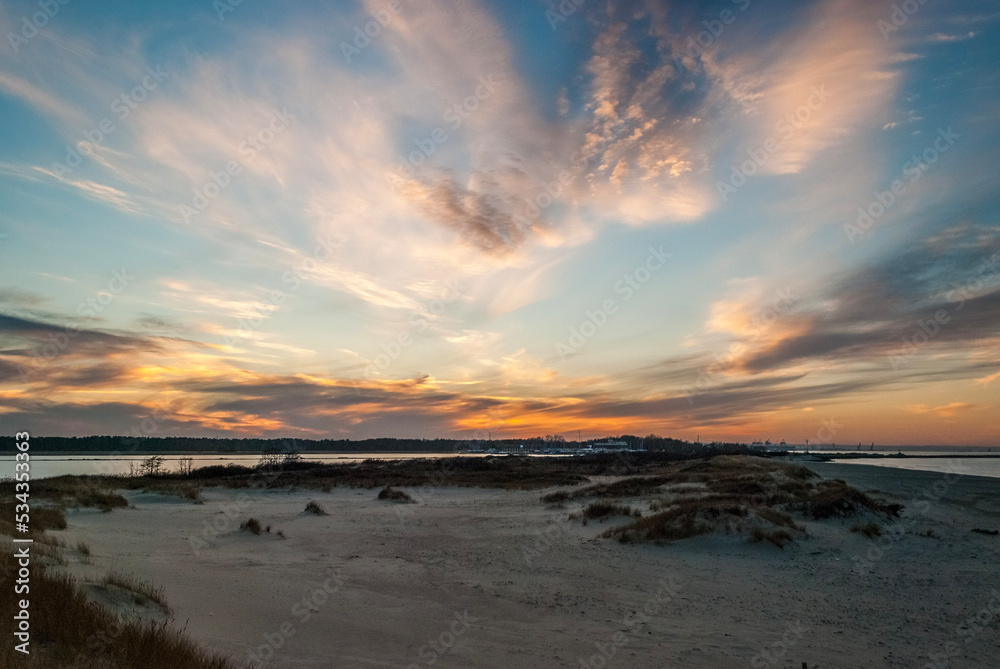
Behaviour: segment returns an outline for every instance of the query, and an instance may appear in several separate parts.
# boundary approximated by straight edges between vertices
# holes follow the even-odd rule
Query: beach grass
[[[255,518],[250,518],[240,524],[240,529],[245,529],[251,532],[256,535],[260,535],[262,531],[262,526],[259,520]]]
[[[56,572],[48,564],[66,564],[61,552],[67,547],[64,540],[46,533],[48,529],[66,529],[66,518],[61,509],[36,506],[31,511],[32,558],[27,567],[30,586],[31,644],[30,666],[40,669],[130,669],[141,666],[145,669],[241,669],[241,665],[220,654],[206,651],[190,640],[168,620],[157,623],[123,616],[89,599],[74,577]],[[127,574],[111,573],[101,583],[125,589],[134,595],[154,602],[167,613],[170,609],[162,590]],[[13,545],[6,542],[0,553],[0,580],[10,584],[23,567],[18,561]],[[19,609],[19,601],[26,596],[9,586],[0,589],[0,616],[11,621]],[[25,666],[23,654],[15,650],[13,640],[0,645],[0,667]],[[0,524],[0,534],[21,538],[26,537],[8,522]],[[81,541],[76,544],[76,551],[87,558],[91,555],[89,546]],[[14,503],[12,496],[5,496],[0,508],[12,507]]]
[[[404,503],[414,503],[413,499],[409,494],[402,490],[395,489],[390,486],[387,486],[378,493],[378,499]]]
[[[542,496],[541,502],[559,504],[570,500],[593,498],[599,500],[584,509],[583,520],[627,514],[620,511],[629,507],[618,500],[634,500],[647,503],[652,514],[607,530],[602,535],[625,543],[642,542],[667,543],[719,531],[746,535],[751,542],[767,541],[781,547],[807,531],[792,514],[813,520],[870,515],[891,519],[898,516],[901,506],[885,503],[838,480],[823,480],[807,468],[761,457],[728,455],[662,465],[653,475],[629,477],[570,490],[558,490]]]
[[[130,592],[135,596],[136,603],[142,605],[147,600],[158,605],[169,613],[170,607],[167,601],[162,587],[157,587],[129,573],[114,571],[107,574],[102,581],[105,586],[109,585],[117,587]]]
[[[137,667],[152,669],[237,669],[238,665],[224,656],[204,651],[168,622],[156,623],[134,619],[121,619],[117,614],[90,600],[72,577],[40,567],[33,562],[30,567],[32,639],[30,666],[42,669],[130,669]],[[17,598],[12,588],[3,588],[0,594],[0,615],[9,621],[16,614]],[[14,650],[14,643],[0,644],[0,666],[11,667],[22,666],[23,655]],[[13,574],[17,567],[13,552],[5,549],[0,556],[0,572]]]
[[[615,503],[601,501],[592,503],[585,507],[582,514],[585,519],[602,519],[615,516],[636,517],[641,517],[641,512],[626,505]]]
[[[310,500],[303,511],[317,515],[327,515],[326,510],[320,505],[317,502]]]
[[[862,534],[867,537],[873,539],[882,535],[881,529],[878,525],[872,522],[864,523],[855,524],[849,529],[853,533],[857,533]]]

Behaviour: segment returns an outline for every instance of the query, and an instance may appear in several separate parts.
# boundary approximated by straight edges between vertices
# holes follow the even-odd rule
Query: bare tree
[[[145,476],[154,476],[160,474],[162,470],[164,458],[160,456],[152,456],[143,460],[142,461],[139,467],[141,474]]]
[[[179,473],[184,476],[188,476],[192,473],[193,469],[193,458],[189,456],[179,459]]]

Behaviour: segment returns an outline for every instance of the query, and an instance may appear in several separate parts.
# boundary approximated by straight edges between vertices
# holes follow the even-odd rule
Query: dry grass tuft
[[[796,524],[792,516],[788,514],[769,507],[762,507],[753,508],[755,514],[775,526],[788,528],[794,530],[802,530],[803,528]]]
[[[876,524],[872,522],[870,522],[863,524],[855,524],[849,529],[853,533],[860,533],[871,539],[881,536],[881,528]]]
[[[323,507],[314,501],[309,501],[305,508],[305,512],[312,513],[316,515],[327,515],[327,513]]]
[[[221,655],[204,651],[168,623],[154,623],[119,619],[117,615],[88,599],[78,587],[75,580],[64,574],[54,574],[32,562],[30,567],[32,639],[30,665],[37,669],[131,669],[138,666],[147,669],[235,669],[240,666]],[[0,616],[9,621],[15,615],[18,596],[12,588],[1,588],[0,593]],[[8,667],[23,666],[23,655],[14,650],[14,643],[0,644],[0,666]],[[0,573],[13,573],[17,565],[12,551],[1,551],[0,556]]]
[[[391,486],[387,486],[378,493],[378,500],[387,500],[404,503],[413,503],[415,502],[409,494],[404,491],[392,488]]]
[[[549,493],[540,497],[540,501],[551,504],[561,504],[569,500],[571,497],[569,492],[564,490],[559,490],[552,493]]]
[[[140,579],[132,574],[114,571],[107,574],[101,581],[105,586],[110,585],[129,591],[135,595],[136,604],[144,605],[147,600],[153,602],[169,613],[171,609],[167,601],[162,587],[156,587],[149,583]]]
[[[241,522],[240,529],[245,529],[251,532],[256,535],[260,535],[262,530],[262,526],[258,520],[254,518],[250,518],[242,523]]]
[[[768,541],[778,547],[783,549],[785,545],[793,540],[792,536],[788,531],[779,529],[768,531],[760,527],[754,527],[750,533],[750,540],[756,543],[764,541]]]
[[[842,480],[837,479],[820,482],[805,495],[795,501],[794,504],[805,513],[815,519],[824,519],[834,517],[848,517],[856,515],[862,511],[869,511],[883,514],[889,517],[897,517],[901,508],[897,505],[890,505],[879,502],[862,492],[849,486]]]
[[[191,500],[197,503],[202,503],[201,488],[198,484],[189,482],[178,482],[158,483],[148,486],[150,491],[165,495],[169,495]]]
[[[637,517],[641,517],[641,513],[628,506],[620,504],[605,502],[594,502],[587,506],[583,511],[582,516],[586,519],[602,519],[615,516]]]

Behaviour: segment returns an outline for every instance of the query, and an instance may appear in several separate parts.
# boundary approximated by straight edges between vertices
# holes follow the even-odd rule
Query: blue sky
[[[70,1],[48,18],[37,3],[7,0],[0,10],[0,236],[0,420],[6,428],[48,434],[249,435],[335,437],[658,433],[682,438],[995,445],[997,437],[1000,199],[996,187],[999,13],[990,2],[894,3],[829,0],[809,2],[621,2],[550,5],[538,2],[256,3],[142,3]]]

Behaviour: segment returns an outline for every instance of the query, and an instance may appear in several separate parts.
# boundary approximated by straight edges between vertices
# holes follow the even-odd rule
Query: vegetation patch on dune
[[[43,500],[61,508],[90,507],[98,508],[105,512],[109,512],[116,508],[128,507],[128,501],[121,495],[115,492],[115,483],[122,480],[118,477],[90,476],[61,476],[34,480],[31,486],[31,495],[34,500]],[[2,481],[0,485],[0,494],[14,496],[14,481]],[[36,508],[32,510],[32,524],[36,523]]]
[[[378,493],[378,499],[404,503],[414,503],[413,499],[409,494],[404,491],[392,488],[391,486],[387,486]]]
[[[315,515],[327,515],[326,510],[320,505],[314,501],[309,501],[304,510],[306,512],[311,513]]]
[[[154,456],[139,462],[130,475],[93,475],[52,477],[33,481],[32,498],[48,500],[63,508],[90,506],[106,511],[129,506],[119,490],[143,490],[200,501],[200,493],[205,487],[244,488],[299,488],[329,492],[333,487],[382,488],[386,486],[414,488],[451,486],[519,490],[528,490],[588,484],[593,476],[620,475],[624,470],[655,477],[662,468],[711,455],[745,452],[746,448],[735,445],[699,446],[677,442],[675,450],[621,453],[596,453],[564,458],[543,458],[515,455],[489,455],[481,457],[416,458],[396,460],[368,459],[361,462],[339,463],[310,462],[293,453],[264,453],[256,466],[214,465],[194,469],[191,462],[183,463],[177,470],[167,471],[162,459]],[[648,476],[639,476],[630,484],[611,484],[606,491],[597,486],[586,494],[593,496],[616,496],[624,485],[657,486]],[[0,495],[14,495],[14,481],[0,481]]]
[[[542,496],[541,501],[548,503],[561,503],[569,500],[593,497],[611,497],[615,498],[640,495],[658,488],[669,482],[669,477],[659,476],[635,476],[608,483],[597,484],[571,491],[560,490]]]
[[[618,516],[635,517],[641,517],[641,512],[623,504],[605,502],[590,503],[583,511],[583,518],[588,519],[601,519]]]
[[[157,587],[128,573],[118,572],[109,572],[101,582],[106,586],[115,586],[132,594],[137,604],[144,605],[147,600],[160,606],[165,612],[169,613],[171,609],[167,601],[162,587]]]
[[[849,529],[853,533],[857,533],[862,534],[872,539],[879,537],[882,534],[881,529],[878,525],[872,522],[861,524],[855,524]]]
[[[240,528],[241,530],[245,529],[251,532],[256,535],[260,535],[262,531],[262,526],[260,522],[255,518],[249,518],[249,519],[241,523]]]
[[[793,514],[813,520],[869,514],[889,519],[897,516],[902,507],[882,502],[838,480],[823,480],[807,468],[754,456],[719,456],[665,465],[654,475],[629,477],[610,483],[603,483],[572,490],[559,490],[541,497],[542,502],[557,503],[580,498],[631,499],[648,504],[651,514],[605,531],[602,536],[615,538],[624,543],[639,542],[665,543],[719,531],[744,535],[752,542],[768,542],[781,547],[805,533],[805,528],[797,522]],[[583,514],[584,518],[617,516],[609,509],[629,509],[625,504],[602,501],[591,504]]]
[[[198,503],[202,503],[201,488],[198,484],[191,482],[182,482],[167,483],[151,486],[151,490],[161,494],[179,497],[183,499],[188,499]]]
[[[30,585],[31,645],[30,666],[39,669],[134,669],[237,669],[239,665],[221,654],[207,652],[190,640],[168,620],[157,622],[125,617],[91,600],[75,579],[65,574],[54,573],[46,564],[65,564],[62,554],[66,542],[45,533],[45,529],[65,529],[67,520],[60,509],[33,506],[31,514],[32,559],[27,567]],[[110,573],[104,579],[100,586],[118,588],[139,603],[153,602],[166,614],[170,610],[162,590],[128,574]],[[24,598],[12,586],[0,589],[0,616],[11,621],[20,609],[19,600]],[[5,545],[0,552],[0,573],[6,583],[22,568],[10,543]],[[25,657],[9,642],[0,645],[0,667],[24,666]],[[25,538],[6,524],[0,524],[0,534]],[[86,557],[91,553],[86,543],[78,542],[76,552]],[[5,508],[13,504],[13,496],[5,495],[0,507]],[[32,497],[36,486],[41,487],[47,479],[33,482]]]
[[[221,655],[204,651],[168,622],[158,623],[120,618],[117,614],[88,599],[73,578],[38,567],[34,562],[30,565],[32,638],[30,666],[40,669],[63,669],[67,667],[82,669],[131,669],[138,666],[147,669],[236,669],[237,665]],[[0,644],[0,666],[10,667],[21,666],[24,655],[14,650],[13,643]],[[9,620],[15,615],[16,597],[12,588],[4,588],[0,594],[0,615]],[[17,565],[12,551],[5,549],[0,556],[0,569],[5,573],[16,573]]]

